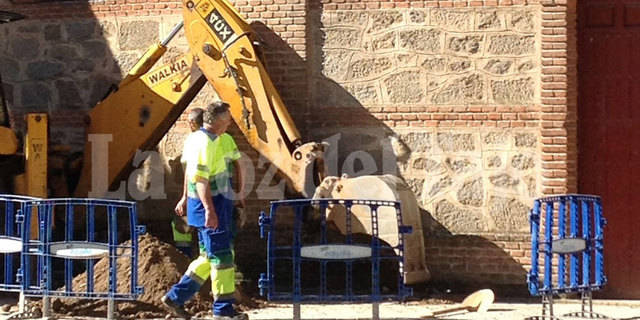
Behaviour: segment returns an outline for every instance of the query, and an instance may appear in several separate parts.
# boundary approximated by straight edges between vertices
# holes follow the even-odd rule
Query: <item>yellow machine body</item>
[[[92,190],[92,187],[112,187],[132,171],[131,162],[137,150],[149,149],[156,145],[207,81],[198,72],[192,73],[193,59],[192,55],[186,54],[169,63],[145,72],[144,68],[150,68],[153,64],[148,61],[160,58],[161,54],[154,54],[155,50],[150,50],[140,61],[120,84],[119,89],[111,94],[90,111],[83,162],[84,163],[78,184],[74,192],[75,196],[84,197],[90,193],[97,197],[108,190]],[[92,139],[91,135],[102,135],[108,142],[108,158],[97,158],[91,154],[98,151],[91,143]],[[92,172],[108,172],[107,185],[97,186],[99,182],[92,178]],[[154,49],[164,52],[160,46]],[[100,167],[104,165],[108,168]]]
[[[324,174],[324,166],[315,162],[323,157],[324,146],[316,143],[301,144],[301,136],[253,46],[254,35],[249,25],[226,0],[186,0],[183,4],[183,16],[186,36],[193,54],[200,69],[222,99],[231,105],[231,114],[250,144],[254,148],[277,167],[295,191],[307,196],[313,194],[311,180],[315,174]]]

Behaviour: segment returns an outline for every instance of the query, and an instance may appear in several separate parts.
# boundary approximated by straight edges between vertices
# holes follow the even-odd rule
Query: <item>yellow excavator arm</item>
[[[131,163],[137,150],[151,148],[157,144],[207,81],[212,85],[222,100],[230,103],[232,116],[252,147],[275,165],[293,190],[305,196],[312,195],[318,182],[322,180],[325,171],[323,162],[324,144],[316,143],[302,144],[300,135],[253,46],[254,35],[248,24],[226,0],[204,0],[196,3],[189,1],[184,3],[184,27],[190,51],[172,62],[153,68],[156,63],[167,50],[166,45],[181,28],[183,24],[178,25],[162,43],[152,45],[114,91],[92,109],[88,117],[87,137],[81,174],[74,192],[75,196],[100,196],[110,188],[118,188],[118,184],[133,170]],[[109,151],[99,149],[108,145]],[[108,172],[107,177],[102,176],[104,172]],[[108,163],[108,168],[100,167]]]
[[[253,46],[255,36],[249,25],[227,0],[187,0],[182,3],[185,34],[196,63],[222,99],[230,104],[232,116],[251,145],[259,152],[278,167],[294,190],[306,196],[312,195],[315,189],[314,178],[322,179],[324,174],[323,156],[325,145],[313,142],[302,144],[300,134],[266,71]]]

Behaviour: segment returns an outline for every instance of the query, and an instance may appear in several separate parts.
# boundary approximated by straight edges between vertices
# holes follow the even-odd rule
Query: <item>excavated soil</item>
[[[162,307],[161,298],[173,284],[177,283],[189,265],[190,259],[171,245],[163,242],[154,236],[146,234],[139,238],[138,285],[144,287],[144,293],[135,301],[118,301],[117,308],[120,318],[138,319],[164,317],[167,313]],[[107,310],[107,300],[93,300],[61,299],[57,298],[52,301],[53,312],[59,315],[65,315],[99,317],[105,317]],[[193,315],[203,315],[210,312],[212,300],[210,292],[210,284],[208,280],[199,293],[194,296],[184,307]],[[96,263],[94,267],[95,280],[94,291],[99,292],[106,292],[108,287],[109,262],[107,258],[103,258]],[[130,261],[126,259],[120,259],[118,265],[118,293],[129,292],[130,267]],[[241,295],[241,288],[237,288],[236,295],[239,310],[245,310],[259,307],[263,302]],[[86,283],[86,272],[74,277],[73,284],[74,290],[80,290]]]

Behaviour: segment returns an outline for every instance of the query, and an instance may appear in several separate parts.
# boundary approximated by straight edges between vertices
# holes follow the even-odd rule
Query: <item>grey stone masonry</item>
[[[321,24],[314,34],[317,69],[311,70],[316,82],[321,82],[326,77],[343,85],[358,83],[381,89],[382,95],[372,100],[367,96],[361,101],[359,96],[353,96],[363,107],[373,102],[377,105],[401,105],[427,103],[439,105],[480,104],[513,105],[530,105],[540,102],[539,81],[540,67],[539,37],[536,31],[539,24],[539,13],[535,6],[515,10],[504,8],[447,8],[374,10],[360,11],[326,11],[320,13]],[[390,57],[395,54],[406,59],[398,59],[395,64]],[[329,107],[342,107],[339,100]]]

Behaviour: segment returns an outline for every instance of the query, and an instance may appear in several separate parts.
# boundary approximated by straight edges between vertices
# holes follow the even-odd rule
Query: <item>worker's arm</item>
[[[208,180],[197,176],[196,179],[196,191],[198,196],[202,203],[205,210],[205,227],[212,228],[214,229],[218,227],[218,218],[213,204],[211,192]]]
[[[187,198],[187,175],[185,172],[183,182],[183,193],[174,210],[177,215],[179,216],[183,216],[186,214]]]

